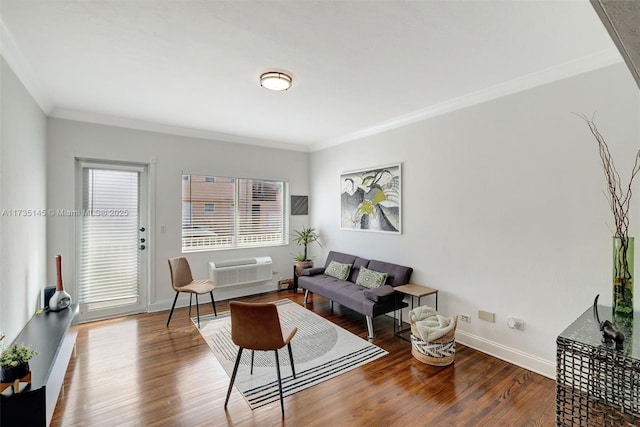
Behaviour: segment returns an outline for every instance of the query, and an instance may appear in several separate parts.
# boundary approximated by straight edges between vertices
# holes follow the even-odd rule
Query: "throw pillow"
[[[324,274],[329,276],[334,277],[340,280],[346,280],[349,274],[351,268],[351,264],[340,263],[335,261],[331,261],[327,267],[324,272]]]
[[[361,266],[356,282],[356,284],[370,288],[376,288],[384,285],[387,277],[387,273],[382,273],[371,270]]]

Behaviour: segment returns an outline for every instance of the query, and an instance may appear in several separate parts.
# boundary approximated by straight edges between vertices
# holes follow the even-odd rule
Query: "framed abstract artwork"
[[[291,195],[291,200],[290,209],[291,215],[308,215],[308,196]]]
[[[344,172],[340,175],[341,193],[341,229],[348,230],[358,230],[401,234],[401,164],[396,164],[355,171]]]

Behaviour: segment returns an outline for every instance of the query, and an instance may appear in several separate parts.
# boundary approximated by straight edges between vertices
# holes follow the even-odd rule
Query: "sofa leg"
[[[334,301],[332,300],[330,300],[330,308],[332,312],[334,308]]]
[[[371,339],[375,338],[375,336],[373,326],[372,319],[370,316],[366,316],[367,327],[368,331],[368,338]]]
[[[308,301],[309,290],[307,288],[305,291],[303,304],[305,304],[306,305]]]

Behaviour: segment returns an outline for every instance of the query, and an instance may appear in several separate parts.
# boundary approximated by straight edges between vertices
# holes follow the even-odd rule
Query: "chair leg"
[[[243,348],[239,348],[231,379],[226,398],[224,406],[226,408],[228,403],[233,385],[235,380],[242,354]]]
[[[291,367],[293,375],[294,380],[296,377],[294,362],[291,345],[290,341],[288,344],[288,349],[290,360]]]
[[[167,322],[166,326],[168,327],[173,314],[176,303],[178,298],[179,292],[176,292],[176,295],[173,302],[170,312]]]
[[[217,318],[217,312],[215,302],[213,295],[213,294],[214,293],[210,292],[211,299],[214,312],[214,314]]]
[[[284,412],[283,394],[281,377],[280,366],[279,361],[278,350],[275,350],[275,355],[277,372],[278,380],[279,391],[281,407],[282,415],[283,419],[285,415]]]
[[[189,311],[189,317],[191,317],[191,313],[192,301],[193,294],[190,294],[190,298]]]
[[[200,329],[200,325],[199,310],[198,294],[195,294],[196,302],[197,317],[198,325],[198,329]]]
[[[252,376],[253,372],[254,362],[254,356],[255,352],[253,349],[251,352],[251,364],[250,373]]]

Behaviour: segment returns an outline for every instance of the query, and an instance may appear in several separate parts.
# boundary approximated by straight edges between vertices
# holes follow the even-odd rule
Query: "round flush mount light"
[[[260,82],[261,86],[267,89],[277,91],[281,91],[286,90],[290,88],[292,83],[292,79],[289,75],[279,72],[266,72],[260,76]]]

